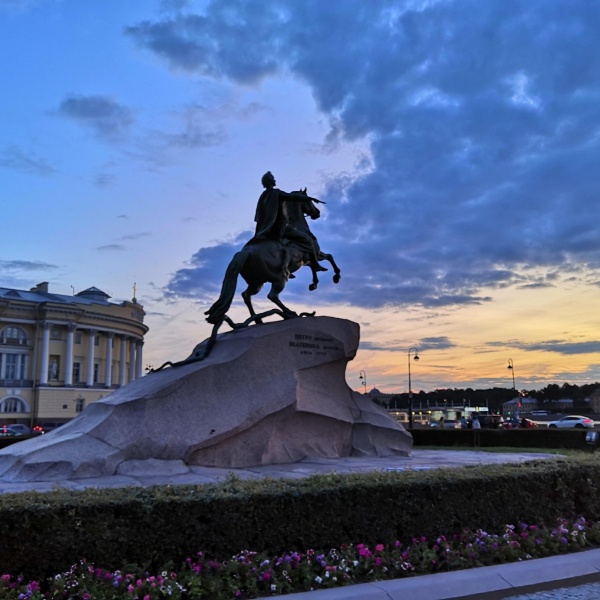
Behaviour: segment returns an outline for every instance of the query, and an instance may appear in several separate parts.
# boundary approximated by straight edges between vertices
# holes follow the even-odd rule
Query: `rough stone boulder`
[[[175,469],[196,465],[232,468],[295,462],[309,456],[323,457],[409,455],[413,439],[394,419],[368,399],[352,391],[345,382],[346,364],[355,356],[359,341],[359,325],[351,321],[328,317],[304,317],[253,326],[219,335],[212,351],[206,359],[155,372],[133,382],[87,407],[79,416],[58,429],[42,436],[15,444],[0,451],[0,481],[45,481],[97,477],[123,473],[131,463],[164,461]]]

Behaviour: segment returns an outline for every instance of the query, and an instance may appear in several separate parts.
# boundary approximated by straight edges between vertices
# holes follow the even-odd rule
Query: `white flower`
[[[322,578],[320,576],[316,576],[318,577],[315,577],[315,581],[320,584],[321,582],[322,584]]]

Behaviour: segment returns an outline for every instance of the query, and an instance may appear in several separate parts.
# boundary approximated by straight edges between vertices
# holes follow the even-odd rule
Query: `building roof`
[[[75,305],[78,304],[101,304],[108,305],[113,304],[108,301],[110,296],[101,290],[95,287],[91,287],[75,295],[66,295],[50,293],[47,289],[47,285],[40,284],[29,291],[0,287],[0,299],[15,300],[22,300],[34,303],[43,303],[48,302]]]

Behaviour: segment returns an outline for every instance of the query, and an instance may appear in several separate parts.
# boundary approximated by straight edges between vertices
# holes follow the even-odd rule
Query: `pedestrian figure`
[[[480,436],[481,424],[479,421],[478,417],[475,413],[473,416],[472,423],[472,427],[474,431],[474,446],[477,446],[476,447],[480,445]]]

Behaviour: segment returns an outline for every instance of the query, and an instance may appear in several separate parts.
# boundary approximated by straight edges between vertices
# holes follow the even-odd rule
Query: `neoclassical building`
[[[0,288],[0,425],[12,423],[24,423],[32,426],[42,422],[64,422],[74,417],[88,404],[105,396],[113,390],[142,376],[144,336],[149,329],[143,322],[145,314],[143,308],[135,299],[118,304],[109,302],[109,296],[99,289],[92,287],[74,295],[51,294],[45,281],[28,291]]]

